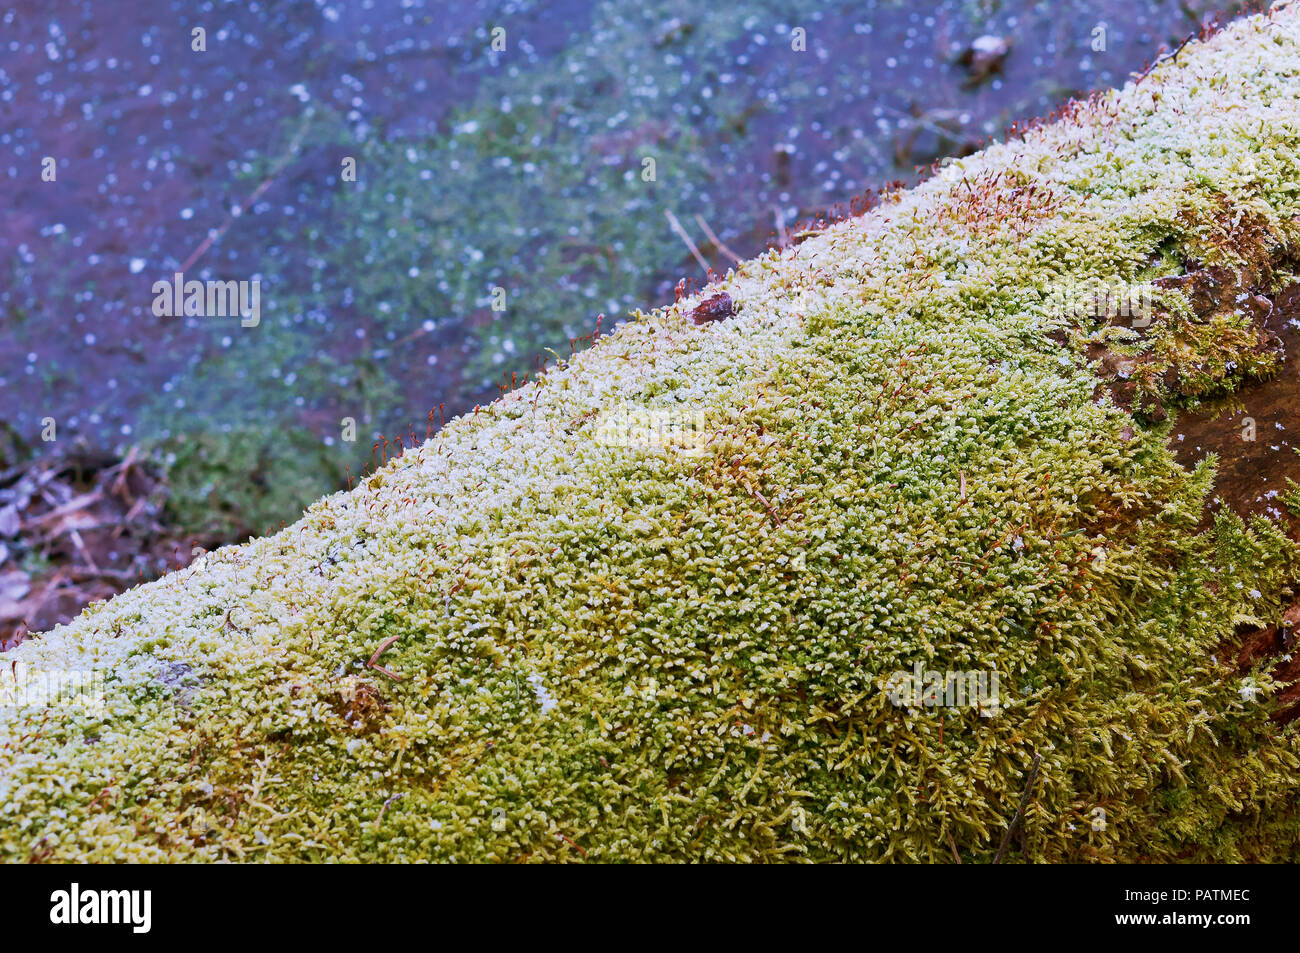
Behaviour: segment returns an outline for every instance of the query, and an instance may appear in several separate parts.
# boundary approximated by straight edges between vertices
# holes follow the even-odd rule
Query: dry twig
[[[1035,754],[1034,758],[1025,787],[1015,814],[1009,824],[993,863],[1000,863],[1007,847],[1014,832],[1023,819],[1033,785],[1037,777],[1042,758],[1040,754]]]
[[[671,210],[665,209],[665,215],[674,232],[681,238],[703,270],[708,274],[712,270],[695,244]]]
[[[706,222],[699,214],[695,214],[694,218],[715,248],[719,250],[737,264],[741,264],[741,259],[719,239]]]

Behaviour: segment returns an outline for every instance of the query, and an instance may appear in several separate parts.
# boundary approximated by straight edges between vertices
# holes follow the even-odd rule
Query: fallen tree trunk
[[[638,318],[534,382],[457,421],[347,493],[324,498],[281,534],[211,553],[191,567],[126,593],[4,655],[11,715],[0,729],[0,854],[7,859],[172,860],[994,860],[1016,835],[1008,860],[1280,860],[1300,857],[1300,753],[1295,726],[1274,720],[1269,658],[1243,673],[1229,651],[1249,628],[1280,624],[1295,596],[1296,547],[1279,520],[1220,512],[1202,526],[1213,466],[1184,469],[1167,446],[1168,417],[1272,374],[1281,356],[1249,302],[1201,302],[1199,273],[1224,268],[1246,295],[1267,298],[1292,282],[1300,190],[1300,15],[1279,9],[1187,47],[1134,84],[1068,107],[1056,121],[948,165],[919,188],[887,194],[875,210],[744,264],[702,295]],[[1140,313],[1073,306],[1079,287],[1153,291]]]

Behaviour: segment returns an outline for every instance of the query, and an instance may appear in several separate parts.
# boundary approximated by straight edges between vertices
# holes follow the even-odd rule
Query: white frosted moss
[[[1271,523],[1223,517],[1208,534],[1195,530],[1213,473],[1178,468],[1159,430],[1140,427],[1103,395],[1077,341],[1088,330],[1049,304],[1066,281],[1130,282],[1162,242],[1206,262],[1281,254],[1300,214],[1300,16],[1288,9],[1242,21],[1122,89],[1074,106],[1057,122],[948,165],[938,176],[802,243],[746,263],[721,283],[739,314],[698,328],[686,316],[699,298],[643,315],[533,383],[460,420],[347,493],[324,498],[281,534],[210,554],[202,564],[134,589],[0,658],[4,667],[33,680],[71,671],[103,673],[102,707],[86,693],[13,703],[0,732],[0,850],[7,859],[171,860],[946,859],[991,860],[1038,753],[1043,760],[1024,823],[1023,854],[1037,860],[1295,858],[1300,830],[1296,731],[1268,721],[1269,673],[1252,673],[1261,697],[1248,700],[1222,646],[1240,624],[1274,622],[1290,598],[1296,550]],[[931,669],[999,673],[999,711],[895,707],[885,693],[891,675],[920,663]]]

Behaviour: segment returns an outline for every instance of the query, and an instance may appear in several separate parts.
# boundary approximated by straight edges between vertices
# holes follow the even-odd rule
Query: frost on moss
[[[11,691],[0,739],[0,848],[7,859],[204,860],[991,860],[1039,755],[1042,760],[1011,860],[1296,859],[1300,768],[1296,729],[1270,721],[1270,672],[1231,666],[1237,632],[1275,622],[1295,596],[1296,548],[1275,523],[1221,515],[1208,531],[1199,525],[1214,470],[1178,467],[1157,425],[1131,414],[1101,385],[1088,347],[1102,328],[1052,305],[1062,282],[1153,280],[1185,261],[1256,270],[1253,281],[1285,282],[1300,200],[1300,16],[1287,10],[1242,21],[1122,89],[1073,106],[1056,122],[957,162],[867,214],[744,265],[722,282],[738,315],[699,327],[686,318],[695,299],[642,316],[533,383],[458,421],[354,490],[318,501],[297,524],[125,594],[2,657],[28,683],[88,671],[102,692],[68,691],[43,700]],[[1202,371],[1197,387],[1236,387],[1227,365],[1250,341],[1214,338],[1185,291],[1162,290],[1163,326],[1125,344],[1129,356]],[[916,666],[998,673],[999,709],[896,707],[885,688]]]

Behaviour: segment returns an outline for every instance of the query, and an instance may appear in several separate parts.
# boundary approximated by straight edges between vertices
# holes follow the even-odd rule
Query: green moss
[[[188,433],[157,443],[151,450],[166,470],[169,492],[167,506],[170,522],[186,531],[228,539],[268,532],[286,517],[292,518],[323,493],[335,489],[342,482],[337,453],[330,452],[315,435],[305,430],[268,431],[259,427],[235,430]]]

